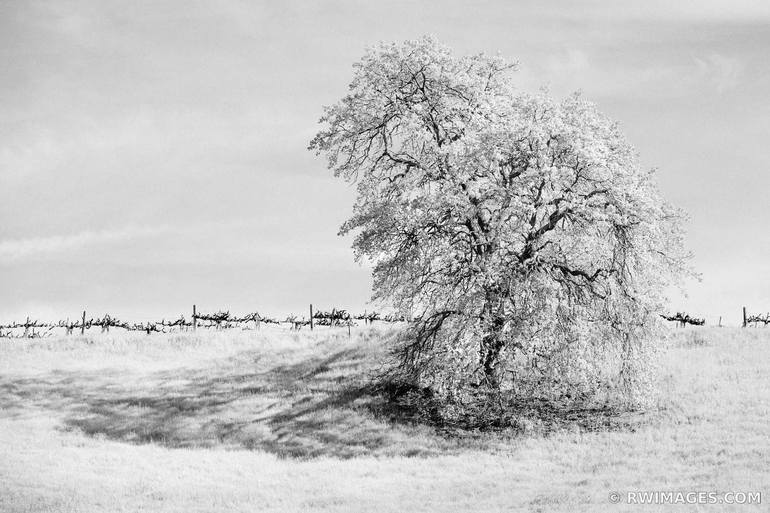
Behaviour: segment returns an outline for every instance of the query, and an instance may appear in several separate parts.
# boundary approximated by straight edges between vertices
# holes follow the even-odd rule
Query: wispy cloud
[[[129,226],[113,230],[91,231],[84,231],[70,235],[42,237],[34,237],[5,240],[0,241],[0,263],[7,263],[25,259],[54,255],[83,248],[107,244],[121,243],[140,238],[157,236],[170,232],[172,227],[165,226],[145,227]]]
[[[590,67],[589,59],[586,53],[580,49],[570,48],[561,54],[551,56],[547,62],[547,70],[555,74],[562,73],[567,73],[582,72],[586,70]]]
[[[744,67],[743,62],[739,59],[715,53],[703,58],[696,58],[695,62],[701,77],[712,83],[720,94],[738,86]]]

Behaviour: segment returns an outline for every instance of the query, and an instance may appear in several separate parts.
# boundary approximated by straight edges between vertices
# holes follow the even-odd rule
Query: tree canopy
[[[335,175],[356,183],[358,194],[352,217],[341,227],[341,233],[354,233],[355,255],[373,264],[374,297],[415,315],[416,321],[401,354],[403,368],[415,379],[449,396],[469,387],[526,392],[590,393],[610,382],[633,382],[665,301],[664,291],[688,270],[682,240],[682,213],[661,199],[652,171],[641,170],[635,151],[616,124],[578,94],[557,102],[546,93],[528,94],[514,87],[516,64],[497,56],[478,55],[459,57],[430,37],[398,44],[384,44],[368,50],[355,66],[349,93],[326,110],[310,149],[325,155]]]

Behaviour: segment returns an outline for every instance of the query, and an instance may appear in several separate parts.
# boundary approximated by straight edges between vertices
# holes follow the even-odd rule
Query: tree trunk
[[[503,336],[502,330],[505,324],[505,319],[499,315],[495,315],[487,324],[487,329],[486,333],[482,339],[482,368],[484,375],[483,380],[491,398],[495,398],[501,423],[505,413],[505,407],[501,388],[504,368],[501,364],[500,358],[505,346],[505,340]]]
[[[485,332],[481,342],[481,364],[487,386],[492,390],[499,392],[501,383],[500,356],[504,348],[505,344],[502,332],[506,320],[501,314],[499,307],[500,302],[498,294],[492,290],[488,290],[486,296],[486,303],[484,308],[483,321]]]
[[[492,332],[487,334],[482,340],[482,367],[484,374],[484,378],[488,387],[493,390],[499,391],[501,383],[500,372],[500,363],[499,358],[503,348],[504,344],[497,333]]]

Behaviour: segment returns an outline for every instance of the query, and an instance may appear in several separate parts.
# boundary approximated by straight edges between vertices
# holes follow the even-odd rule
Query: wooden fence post
[[[747,315],[746,308],[744,305],[743,310],[743,322],[742,327],[747,327]]]
[[[309,308],[310,312],[310,326],[311,332],[314,328],[313,313],[313,306],[311,303]]]
[[[83,311],[82,318],[81,331],[81,335],[83,335],[85,331],[86,313],[86,311]]]
[[[193,331],[196,331],[197,329],[197,321],[196,306],[194,303],[193,307],[192,318]]]

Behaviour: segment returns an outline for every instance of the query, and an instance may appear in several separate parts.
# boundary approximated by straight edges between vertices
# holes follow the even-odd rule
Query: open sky
[[[349,240],[336,236],[338,227],[351,211],[353,189],[330,176],[323,161],[306,150],[323,108],[345,94],[354,63],[370,44],[434,35],[460,53],[497,52],[520,62],[519,87],[533,91],[546,84],[557,97],[578,89],[621,124],[647,167],[655,167],[664,196],[690,213],[688,243],[703,281],[688,283],[689,298],[674,296],[671,309],[737,324],[743,304],[754,312],[770,310],[770,58],[770,1],[582,1],[381,2],[349,1],[263,2],[247,1],[4,1],[0,4],[0,321],[21,320],[28,314],[47,319],[74,317],[85,307],[93,316],[109,313],[131,320],[188,314],[194,302],[203,310],[259,311],[279,315],[307,310],[307,304],[364,309],[370,293],[369,270],[354,263]]]

